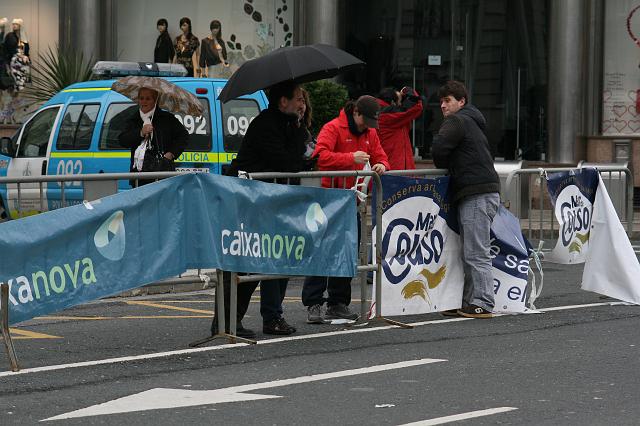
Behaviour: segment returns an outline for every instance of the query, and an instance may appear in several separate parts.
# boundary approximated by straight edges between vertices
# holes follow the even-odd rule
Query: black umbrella
[[[281,82],[292,80],[301,83],[313,81],[332,77],[345,70],[364,65],[364,62],[352,55],[334,46],[323,44],[315,44],[311,45],[286,47],[275,50],[263,56],[246,62],[233,74],[224,87],[218,97],[222,103],[243,95],[252,93],[258,90],[267,88]]]

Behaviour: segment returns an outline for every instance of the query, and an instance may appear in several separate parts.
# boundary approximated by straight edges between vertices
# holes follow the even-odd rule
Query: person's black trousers
[[[330,277],[312,276],[306,278],[302,290],[302,301],[303,305],[308,307],[326,302],[330,307],[339,304],[349,305],[351,300],[351,277]],[[359,247],[361,236],[361,229],[360,216],[358,212],[357,222],[358,236],[358,247]],[[324,291],[328,292],[328,297],[324,298]]]
[[[261,297],[260,312],[264,323],[283,317],[283,311],[282,304],[284,300],[288,283],[288,279],[286,278],[281,279],[261,281],[260,284],[260,293]]]
[[[302,299],[303,305],[308,307],[318,304],[322,304],[326,301],[328,306],[333,306],[339,304],[349,305],[351,300],[351,277],[326,277],[312,276],[305,279],[302,292]],[[325,290],[329,294],[325,300],[324,295]]]
[[[282,305],[286,292],[288,279],[283,279],[243,283],[237,286],[237,322],[241,321],[244,317],[248,309],[251,297],[258,285],[261,284],[260,288],[261,302],[260,312],[264,323],[281,317],[283,313]],[[229,329],[230,307],[231,272],[223,271],[224,298],[225,310],[225,323],[227,330]],[[212,331],[214,335],[217,330],[217,322],[214,315],[212,326]],[[217,313],[217,296],[215,302],[215,309]]]

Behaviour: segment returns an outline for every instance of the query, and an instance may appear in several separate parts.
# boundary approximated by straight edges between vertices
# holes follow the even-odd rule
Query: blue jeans
[[[486,310],[492,311],[494,306],[494,292],[492,266],[492,261],[490,255],[490,227],[499,207],[499,193],[486,193],[467,196],[458,202],[458,218],[463,251],[464,281],[463,306],[474,305],[481,307]]]

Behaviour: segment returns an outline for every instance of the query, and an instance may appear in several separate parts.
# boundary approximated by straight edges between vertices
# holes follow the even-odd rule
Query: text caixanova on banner
[[[356,205],[352,191],[288,186],[207,174],[190,174],[176,177],[104,198],[91,204],[74,206],[0,224],[0,281],[10,285],[9,311],[12,324],[179,274],[187,269],[214,268],[240,272],[298,275],[355,276],[357,253]]]

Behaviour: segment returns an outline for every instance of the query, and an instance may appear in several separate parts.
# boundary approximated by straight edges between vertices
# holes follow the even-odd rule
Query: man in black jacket
[[[305,103],[301,88],[293,82],[285,82],[272,87],[269,91],[269,107],[261,112],[251,123],[248,128],[237,156],[232,162],[226,174],[237,177],[239,171],[250,172],[297,172],[303,170],[303,158],[308,132],[301,121]],[[260,310],[263,321],[263,334],[289,335],[297,330],[284,320],[282,306],[286,291],[288,279],[267,280],[260,284],[261,304]],[[237,295],[238,299],[237,314],[238,323],[237,332],[238,337],[254,337],[256,333],[243,327],[241,321],[248,308],[251,296],[259,282],[240,284]],[[225,312],[228,324],[229,302],[228,298],[230,281],[230,273],[224,272],[225,296]],[[212,333],[217,333],[217,324],[214,318]]]
[[[462,308],[456,311],[444,311],[444,315],[457,315],[475,318],[491,318],[494,305],[494,296],[492,266],[490,254],[490,227],[499,207],[499,178],[493,166],[493,160],[485,133],[486,120],[478,109],[467,102],[468,96],[465,86],[458,81],[449,81],[438,90],[444,120],[433,142],[432,153],[436,168],[449,168],[452,202],[457,205],[458,218],[463,250],[463,259],[465,278]]]

